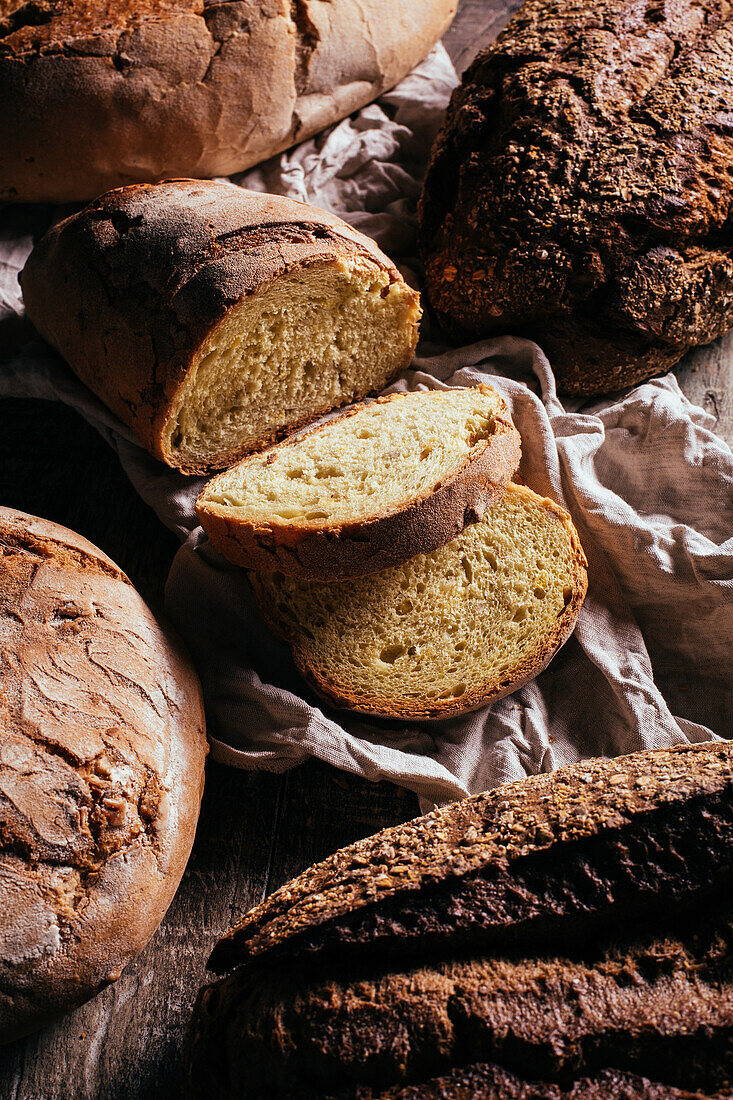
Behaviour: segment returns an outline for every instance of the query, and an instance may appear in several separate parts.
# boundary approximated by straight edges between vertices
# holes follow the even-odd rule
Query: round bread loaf
[[[603,393],[636,383],[673,366],[689,349],[717,338],[733,327],[733,255],[730,228],[733,205],[733,126],[731,108],[733,73],[733,23],[729,2],[685,0],[672,4],[646,5],[624,0],[528,0],[493,45],[477,56],[453,97],[447,119],[435,145],[422,199],[421,228],[428,296],[442,321],[461,341],[500,332],[520,332],[537,340],[549,356],[561,391],[579,394]]]
[[[303,203],[207,180],[172,180],[157,184],[139,184],[109,192],[55,226],[36,244],[20,277],[28,315],[44,337],[58,349],[81,380],[127,424],[158,459],[189,474],[223,468],[335,408],[382,389],[412,359],[418,335],[419,297],[375,243],[334,215]]]
[[[119,0],[0,1],[0,201],[68,201],[88,199],[115,186],[176,176],[206,177],[236,173],[308,137],[371,101],[406,75],[443,34],[455,12],[456,0],[410,0],[409,5],[386,0]]]
[[[0,1042],[17,1038],[86,1000],[120,976],[122,968],[142,950],[160,922],[178,886],[192,846],[202,792],[206,746],[202,697],[197,677],[178,643],[160,626],[120,568],[86,540],[55,524],[0,508],[0,625],[3,725],[0,737]]]

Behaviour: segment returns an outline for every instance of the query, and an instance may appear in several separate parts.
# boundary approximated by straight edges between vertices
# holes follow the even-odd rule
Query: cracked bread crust
[[[467,525],[481,518],[489,504],[500,496],[518,467],[521,456],[521,441],[505,402],[497,396],[492,435],[471,449],[462,465],[431,492],[427,492],[395,510],[372,518],[341,524],[316,522],[285,523],[248,521],[232,514],[232,509],[206,498],[216,487],[216,480],[208,485],[197,502],[196,513],[214,547],[230,561],[247,569],[267,572],[278,570],[301,578],[327,581],[365,575],[402,563],[417,554],[428,553],[456,537]],[[394,394],[376,399],[377,405],[401,400],[404,395]],[[342,419],[359,414],[359,405],[342,414]],[[480,386],[475,388],[492,395],[491,387]],[[303,439],[302,433],[292,443]],[[282,444],[281,452],[291,441]]]
[[[61,0],[4,0],[0,7],[0,138],[0,201],[82,201],[117,186],[183,175],[202,177],[231,175],[273,155],[360,108],[402,79],[439,39],[455,14],[456,0],[412,0],[408,6],[376,0],[171,0],[159,4],[148,0]]]
[[[196,461],[178,457],[169,432],[185,383],[203,353],[203,345],[237,303],[276,282],[279,276],[316,266],[361,265],[387,274],[390,286],[397,283],[412,300],[412,317],[404,333],[404,356],[385,370],[384,384],[410,363],[417,338],[419,297],[407,287],[398,271],[372,240],[354,230],[336,216],[303,203],[209,181],[175,180],[155,185],[140,184],[110,192],[52,228],[34,247],[20,278],[28,314],[42,335],[63,355],[78,377],[120,417],[157,459],[190,474],[228,467],[252,450],[261,449],[302,424],[330,411],[332,404],[325,396],[323,407],[300,417],[295,409],[289,422],[239,448]]]
[[[536,339],[549,356],[562,391],[580,394],[601,393],[631,385],[671,367],[691,348],[717,338],[733,326],[733,258],[729,231],[733,181],[733,126],[730,105],[733,76],[733,12],[729,0],[635,3],[630,0],[528,0],[495,43],[478,56],[455,91],[444,129],[436,140],[421,202],[421,232],[428,296],[446,326],[461,338],[505,331],[521,332]]]
[[[57,525],[4,508],[0,510],[0,663],[2,667],[2,733],[0,737],[0,1042],[14,1039],[76,1006],[119,977],[123,967],[140,952],[162,919],[180,881],[193,841],[201,798],[206,747],[203,709],[199,681],[179,645],[155,620],[120,568],[87,541]]]

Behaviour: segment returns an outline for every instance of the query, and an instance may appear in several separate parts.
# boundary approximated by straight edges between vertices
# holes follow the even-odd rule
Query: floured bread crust
[[[204,177],[234,174],[304,139],[373,100],[407,74],[444,33],[456,10],[456,0],[410,0],[409,4],[378,0],[135,0],[67,0],[26,3],[4,0],[0,7],[0,201],[68,201],[88,199],[115,186],[182,175]]]
[[[76,1006],[119,977],[123,967],[140,952],[160,922],[180,881],[193,841],[201,798],[206,747],[203,708],[198,679],[176,640],[160,627],[120,568],[84,539],[54,524],[0,508],[0,638],[2,730],[0,734],[0,1041],[12,1040]]]

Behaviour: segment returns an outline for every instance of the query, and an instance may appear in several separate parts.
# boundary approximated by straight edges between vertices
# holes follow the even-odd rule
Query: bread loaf
[[[465,73],[435,146],[422,197],[421,228],[428,296],[444,323],[462,339],[499,332],[520,332],[534,337],[548,354],[562,391],[580,394],[603,393],[638,382],[675,364],[689,348],[715,339],[733,326],[733,262],[729,229],[733,183],[733,129],[730,110],[733,75],[733,25],[729,0],[686,0],[672,4],[638,4],[628,0],[528,0],[492,46],[482,52]]]
[[[498,498],[519,465],[521,444],[506,404],[490,386],[394,394],[363,405],[248,459],[214,478],[199,497],[195,511],[214,546],[234,564],[313,579],[333,580],[375,572],[433,550],[451,540]]]
[[[473,1066],[463,1068],[419,1085],[391,1088],[386,1091],[359,1088],[353,1093],[355,1100],[730,1100],[730,1092],[718,1093],[715,1097],[695,1091],[682,1090],[653,1082],[634,1074],[608,1070],[590,1078],[584,1078],[566,1087],[542,1081],[527,1081],[494,1065],[480,1063]]]
[[[733,745],[716,742],[589,761],[506,785],[352,845],[283,887],[259,906],[217,948],[211,962],[220,967],[245,962],[234,973],[201,992],[189,1033],[184,1069],[190,1098],[400,1098],[461,1097],[531,1098],[654,1097],[730,1095],[733,1072],[733,880]]]
[[[441,718],[469,711],[518,689],[541,671],[571,634],[587,588],[586,560],[569,516],[552,502],[510,482],[504,493],[455,539],[429,554],[419,554],[401,565],[362,577],[329,583],[302,580],[279,573],[250,574],[251,584],[265,620],[290,643],[297,668],[331,705],[404,720]]]
[[[79,376],[160,460],[189,474],[225,467],[326,412],[381,388],[412,359],[420,313],[418,297],[375,244],[333,215],[298,202],[207,181],[178,180],[155,185],[136,185],[109,193],[51,229],[35,247],[20,277],[28,316]]]
[[[3,720],[0,738],[0,1043],[18,1037],[76,1006],[118,978],[124,965],[140,952],[160,922],[177,888],[193,842],[202,790],[206,746],[201,688],[187,657],[167,631],[161,628],[120,569],[86,540],[54,524],[3,508],[0,512],[0,652]]]
[[[455,11],[456,0],[410,0],[409,6],[382,0],[166,0],[163,4],[145,0],[53,0],[4,0],[0,10],[0,201],[64,202],[91,198],[113,187],[174,177],[231,175],[267,158],[353,112],[395,84],[420,61],[445,31]]]

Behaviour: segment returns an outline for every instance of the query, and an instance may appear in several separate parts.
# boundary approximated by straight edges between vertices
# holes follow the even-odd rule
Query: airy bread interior
[[[573,527],[563,510],[524,487],[511,484],[480,521],[467,527],[458,538],[427,555],[418,555],[402,565],[361,578],[328,584],[304,581],[278,573],[250,576],[265,617],[292,643],[296,663],[327,699],[355,710],[397,717],[433,717],[473,708],[486,699],[504,694],[540,670],[570,632],[586,588],[585,560]]]
[[[402,281],[391,281],[389,272],[361,256],[306,266],[282,275],[234,305],[205,342],[177,397],[166,429],[170,447],[177,463],[185,467],[203,464],[223,464],[280,436],[285,430],[383,387],[396,372],[409,363],[416,339],[420,310],[415,293]]]
[[[360,406],[353,413],[336,419],[264,453],[254,455],[215,478],[202,495],[201,504],[216,503],[229,508],[233,516],[254,523],[338,524],[362,521],[393,512],[410,501],[431,493],[470,458],[472,452],[495,432],[497,414],[510,415],[500,396],[489,387],[406,393]]]

